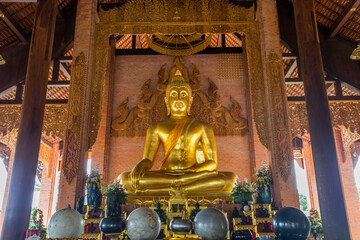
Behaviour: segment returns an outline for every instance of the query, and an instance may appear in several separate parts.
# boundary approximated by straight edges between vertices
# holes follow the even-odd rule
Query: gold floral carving
[[[213,128],[216,135],[224,136],[233,135],[244,135],[247,131],[247,120],[242,117],[241,108],[240,104],[230,96],[231,103],[230,110],[221,105],[220,97],[217,93],[218,89],[214,82],[208,78],[209,86],[206,93],[202,92],[199,77],[200,73],[197,67],[193,64],[193,69],[189,78],[186,73],[184,78],[188,78],[193,91],[194,99],[191,111],[191,117],[210,124]],[[118,108],[118,112],[119,116],[112,121],[112,134],[116,136],[124,136],[128,137],[139,136],[145,136],[147,128],[151,125],[167,118],[166,107],[164,101],[166,85],[169,79],[169,75],[165,69],[166,65],[163,65],[158,73],[159,78],[157,84],[156,90],[154,93],[149,85],[151,80],[147,80],[141,88],[141,94],[136,107],[130,110],[127,108],[128,98],[123,101]],[[170,71],[170,79],[175,69],[179,69],[184,72],[188,72],[186,68],[183,64],[182,58],[177,57],[175,60],[175,65]]]
[[[330,102],[329,106],[333,127],[341,129],[344,148],[345,152],[349,148],[352,143],[360,138],[360,111],[359,113],[360,106],[360,102]],[[301,103],[298,102],[294,103],[289,103],[289,116],[292,136],[300,135],[304,135],[305,133],[309,133],[309,127],[308,123],[307,116],[306,106],[304,102]]]
[[[109,61],[110,57],[108,55],[109,40],[109,36],[99,35],[95,35],[95,43],[94,56],[95,66],[92,73],[94,77],[91,80],[90,104],[88,124],[88,135],[87,149],[90,149],[96,141],[98,131],[100,126],[101,116],[101,112],[103,100],[105,86],[106,72],[107,67],[110,63]],[[106,42],[104,45],[104,41]]]
[[[51,147],[46,144],[42,143],[41,145],[40,143],[40,147],[38,160],[40,161],[44,164],[47,174],[47,176],[45,177],[49,178],[51,173],[51,169],[50,168],[52,161],[52,151],[53,151],[52,147]]]
[[[276,166],[280,173],[282,177],[286,180],[290,174],[291,170],[291,163],[293,159],[290,136],[288,119],[287,112],[287,105],[285,96],[285,88],[283,80],[282,65],[281,59],[279,57],[273,50],[268,57],[267,62],[267,72],[269,84],[270,102],[272,128],[271,126],[272,136],[272,148],[274,159],[275,157]]]
[[[47,136],[51,136],[54,138],[59,138],[64,140],[65,138],[66,127],[67,119],[67,114],[68,110],[66,104],[62,104],[64,105],[47,105],[45,108],[45,112],[43,126],[43,133]]]
[[[52,153],[52,148],[49,146],[43,143],[44,144],[40,144],[39,157],[38,159],[43,163],[48,165],[51,161]]]
[[[343,149],[346,157],[346,152],[350,150],[350,146],[357,140],[360,139],[360,134],[356,132],[355,133],[350,130],[350,129],[343,126],[343,125],[339,126],[339,127],[341,131],[341,137],[343,144]],[[360,123],[360,118],[359,121]]]
[[[134,1],[129,1],[121,7],[107,11],[100,11],[100,16],[101,22],[107,23],[112,22],[141,22],[145,23],[154,22],[200,22],[223,21],[227,21],[232,22],[254,20],[254,6],[249,9],[231,4],[225,0],[200,0],[196,1],[192,0],[133,0]]]
[[[19,128],[21,112],[21,106],[17,106],[3,105],[4,106],[0,106],[0,118],[1,124],[0,133],[4,136],[6,135],[14,129],[18,129]]]
[[[253,113],[254,120],[256,128],[260,141],[267,149],[271,150],[270,144],[270,140],[268,122],[268,117],[266,103],[265,85],[263,75],[262,57],[260,49],[261,49],[260,45],[259,28],[258,24],[254,23],[253,25],[248,25],[244,29],[246,49],[247,62],[248,68],[249,82],[251,93],[251,97]]]
[[[68,119],[66,130],[66,135],[64,149],[63,162],[63,171],[65,176],[68,183],[70,183],[76,175],[78,171],[80,159],[80,153],[81,139],[83,119],[83,108],[84,104],[86,72],[87,66],[85,57],[83,51],[75,60],[72,69],[72,76],[70,88],[69,108]]]
[[[18,129],[16,128],[15,130],[15,128],[9,131],[4,135],[3,133],[0,133],[0,142],[4,144],[10,148],[12,153],[16,152],[15,151],[17,137],[18,133]]]
[[[4,105],[0,107],[0,119],[1,123],[0,132],[0,142],[2,142],[10,147],[15,149],[17,132],[20,122],[21,110],[21,106],[17,105]],[[66,120],[67,114],[67,104],[60,104],[58,105],[46,105],[45,108],[44,118],[42,132],[43,135],[55,138],[64,139],[65,137]],[[15,136],[14,140],[7,139],[10,136]],[[4,141],[7,141],[11,143],[5,143]],[[13,145],[13,147],[8,145],[9,144]],[[13,133],[15,130],[16,134]]]
[[[289,102],[288,104],[289,108],[289,112],[290,130],[292,138],[296,137],[298,135],[302,136],[308,133],[309,133],[309,127],[307,117],[307,113],[306,106],[305,102]]]

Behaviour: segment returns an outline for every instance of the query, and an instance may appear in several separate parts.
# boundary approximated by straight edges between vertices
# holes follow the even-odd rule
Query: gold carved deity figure
[[[191,87],[183,78],[181,73],[178,69],[166,88],[166,92],[165,101],[167,109],[167,113],[170,117],[166,120],[150,126],[147,131],[143,159],[131,171],[122,173],[119,177],[122,184],[131,192],[143,195],[167,195],[175,190],[184,192],[190,195],[196,195],[206,193],[212,193],[227,192],[231,191],[236,178],[236,174],[229,172],[220,172],[216,170],[217,166],[217,153],[214,133],[212,127],[208,124],[196,120],[189,117],[193,98]],[[164,150],[164,155],[160,169],[156,171],[150,171],[159,148],[162,143]]]

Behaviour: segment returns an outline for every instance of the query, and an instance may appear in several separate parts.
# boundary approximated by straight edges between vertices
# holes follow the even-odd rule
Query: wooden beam
[[[225,34],[221,34],[221,44],[222,48],[225,48],[226,46],[226,35]]]
[[[0,66],[0,74],[1,78],[0,85],[0,92],[4,91],[9,88],[16,85],[25,80],[28,59],[29,57],[29,41],[25,42],[27,43],[18,42],[5,47],[0,49],[0,54],[6,59],[7,63]],[[76,10],[76,5],[77,1],[72,1],[71,6],[64,14],[64,20],[57,19],[56,26],[55,38],[53,48],[53,53],[52,58],[55,59],[59,58],[60,62],[72,62],[72,57],[70,56],[62,57],[70,46],[71,48],[74,37],[75,22]]]
[[[70,85],[70,81],[49,81],[48,83],[48,87],[69,87]]]
[[[299,56],[299,65],[301,69],[301,77],[304,83],[305,98],[310,132],[314,166],[321,214],[325,239],[329,240],[346,239],[351,239],[342,186],[336,146],[325,85],[324,71],[320,47],[319,37],[315,15],[315,5],[314,0],[303,0],[299,1],[293,1]]]
[[[26,42],[28,40],[24,31],[18,24],[11,16],[2,4],[0,4],[0,13],[4,15],[3,19],[8,26],[14,33],[22,42]]]
[[[342,15],[339,17],[333,25],[331,30],[330,37],[331,38],[335,37],[335,36],[340,30],[351,16],[360,4],[360,0],[350,0]]]
[[[283,59],[297,59],[298,57],[296,54],[292,53],[283,53],[282,56]]]
[[[10,2],[19,3],[23,2],[24,3],[35,3],[38,1],[36,0],[6,0],[6,2]]]
[[[360,101],[360,96],[328,96],[328,101],[350,101],[348,102],[355,101]],[[288,96],[290,97],[287,97],[288,101],[297,102],[303,102],[305,101],[305,97],[304,96],[300,96],[292,97]]]
[[[342,91],[341,81],[337,80],[335,83],[335,94],[338,98],[339,97],[343,96]]]
[[[0,240],[20,239],[24,239],[29,224],[35,180],[38,162],[39,150],[44,116],[46,97],[48,78],[55,32],[56,14],[58,9],[57,0],[41,0],[37,6],[29,55],[29,60],[27,68],[25,92],[20,120],[20,127],[18,133],[9,190],[5,212],[1,236]]]
[[[63,57],[59,57],[58,59],[60,62],[61,63],[72,62],[72,56],[61,56]]]
[[[54,43],[52,59],[56,59],[62,56],[72,47],[74,38],[75,27],[77,4],[78,1],[74,0],[73,0],[67,8],[65,12],[62,13],[63,17],[63,19],[57,19],[56,26],[55,38]]]
[[[23,84],[18,84],[16,88],[16,92],[15,101],[21,103],[22,101],[23,96],[23,92],[24,88],[23,89]]]
[[[298,78],[285,78],[285,83],[288,84],[301,84],[303,83],[302,79]]]
[[[53,61],[52,77],[51,81],[56,82],[58,81],[59,77],[59,73],[60,63],[58,59],[57,59]]]
[[[329,30],[318,25],[318,30],[320,42],[322,57],[324,68],[328,74],[330,74],[334,77],[355,87],[360,90],[360,66],[359,62],[351,60],[349,57],[352,51],[356,48],[356,44],[338,35],[333,38],[329,38]],[[292,6],[288,0],[277,0],[279,22],[281,38],[286,44],[292,52],[298,52],[298,48],[297,43],[293,10]]]
[[[136,35],[132,35],[132,49],[136,49]]]
[[[303,82],[301,78],[285,78],[285,83],[288,84],[303,84]],[[336,82],[333,80],[327,80],[324,82],[329,83],[331,83],[332,84]]]
[[[68,99],[47,99],[45,102],[45,104],[66,104],[68,103]],[[19,102],[15,100],[0,100],[0,105],[17,105],[22,104],[22,101]]]
[[[116,51],[115,55],[161,55],[161,54],[151,49],[134,49],[136,50],[130,49],[116,49]],[[238,47],[226,48],[217,47],[219,48],[207,48],[200,52],[195,54],[213,54],[232,53],[242,53],[243,51],[242,47]]]

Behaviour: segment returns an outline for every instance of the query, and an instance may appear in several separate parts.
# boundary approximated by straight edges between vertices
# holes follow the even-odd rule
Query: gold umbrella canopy
[[[357,49],[356,47],[350,56],[350,59],[355,60],[360,60],[360,44],[358,44]]]
[[[178,56],[191,55],[199,52],[203,50],[210,45],[212,37],[211,33],[207,38],[204,34],[197,33],[189,34],[170,34],[172,35],[156,33],[158,34],[153,35],[150,37],[146,35],[145,38],[150,48],[162,54],[174,56]]]

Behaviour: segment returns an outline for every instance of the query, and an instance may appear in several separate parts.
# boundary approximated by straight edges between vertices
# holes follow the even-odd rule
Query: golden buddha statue
[[[217,153],[214,133],[212,127],[208,124],[189,118],[191,105],[193,100],[192,91],[190,85],[183,78],[181,73],[178,69],[171,81],[167,86],[165,100],[168,114],[170,118],[149,127],[147,131],[143,159],[131,171],[120,174],[119,178],[122,184],[131,192],[148,195],[166,195],[175,190],[179,190],[188,194],[193,195],[212,192],[227,192],[232,190],[235,180],[237,176],[231,172],[219,172],[216,170],[217,166]],[[164,155],[160,169],[157,171],[150,171],[158,149],[162,142],[164,149]]]

